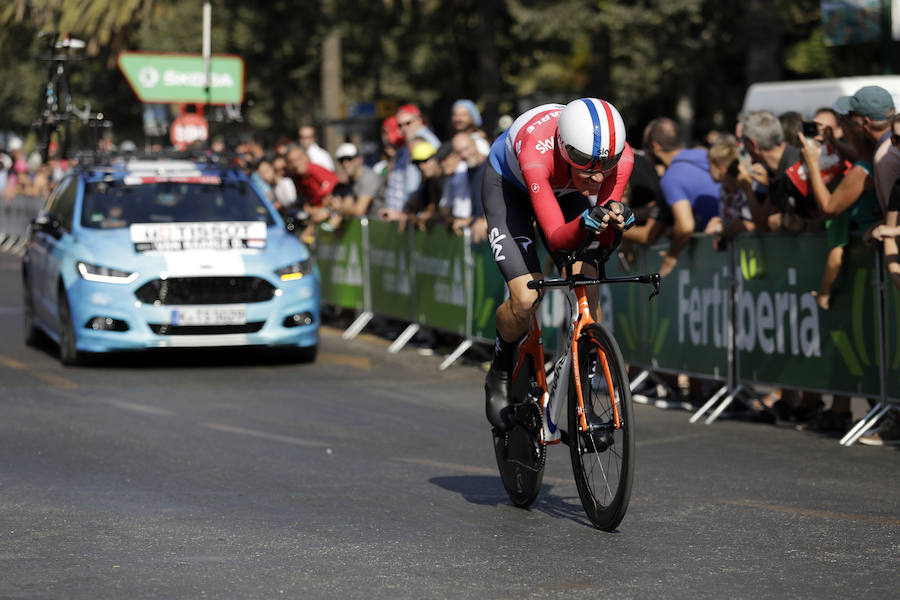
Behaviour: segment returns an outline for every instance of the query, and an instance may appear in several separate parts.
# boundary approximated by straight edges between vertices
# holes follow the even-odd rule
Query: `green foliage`
[[[294,134],[300,120],[324,121],[321,84],[322,42],[330,32],[341,36],[343,94],[347,103],[387,100],[419,103],[430,117],[438,134],[446,131],[451,102],[464,96],[480,103],[489,130],[500,111],[515,114],[539,101],[564,101],[582,95],[599,95],[614,101],[630,126],[632,143],[650,117],[675,114],[678,103],[694,106],[696,135],[711,127],[730,127],[748,83],[745,76],[748,52],[758,48],[784,48],[775,55],[789,77],[823,77],[879,71],[877,46],[826,48],[823,42],[819,0],[762,1],[772,8],[776,26],[762,30],[747,26],[748,6],[761,0],[557,0],[376,0],[364,3],[347,0],[275,0],[253,3],[236,0],[213,0],[213,51],[242,55],[246,65],[246,128],[271,135]],[[9,0],[0,7],[0,77],[17,85],[0,86],[0,99],[6,108],[0,115],[0,128],[26,132],[31,122],[44,67],[33,58],[41,52],[35,34],[48,30],[69,31],[89,42],[88,59],[77,64],[72,84],[75,97],[105,111],[117,124],[117,136],[140,139],[140,106],[114,64],[121,50],[201,52],[201,2],[169,0]]]

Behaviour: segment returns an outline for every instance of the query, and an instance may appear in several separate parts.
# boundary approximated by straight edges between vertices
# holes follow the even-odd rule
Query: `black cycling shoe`
[[[509,395],[508,391],[510,378],[509,372],[492,368],[487,373],[485,380],[486,403],[485,408],[488,421],[496,428],[502,432],[508,431],[513,425],[511,420]]]

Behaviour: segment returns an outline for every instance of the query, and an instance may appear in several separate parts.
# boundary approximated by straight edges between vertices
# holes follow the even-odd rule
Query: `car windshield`
[[[264,202],[247,182],[237,181],[214,184],[172,181],[148,183],[129,185],[119,181],[86,183],[80,223],[85,227],[101,229],[124,228],[136,223],[183,223],[237,221],[261,221],[274,226],[274,221]]]

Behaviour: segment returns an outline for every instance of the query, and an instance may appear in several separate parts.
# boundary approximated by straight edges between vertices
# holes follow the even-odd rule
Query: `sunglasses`
[[[414,121],[415,120],[410,120],[402,122],[398,121],[398,125],[401,127],[403,127],[411,125]]]
[[[352,161],[355,157],[356,156],[345,156],[340,158],[337,160],[341,163],[348,162]]]

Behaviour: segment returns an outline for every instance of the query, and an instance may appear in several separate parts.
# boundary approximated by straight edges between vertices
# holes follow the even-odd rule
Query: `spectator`
[[[673,221],[671,210],[664,197],[660,185],[660,177],[653,163],[644,153],[635,152],[632,174],[623,200],[628,203],[635,215],[635,225],[623,234],[624,239],[633,242],[648,245],[655,243],[660,236],[671,232]]]
[[[415,105],[405,104],[398,109],[396,119],[405,143],[396,153],[392,167],[389,172],[385,194],[385,207],[378,215],[383,219],[404,222],[409,214],[406,207],[413,195],[420,187],[422,183],[421,172],[412,161],[410,145],[417,140],[425,140],[435,149],[441,145],[436,135],[427,128],[419,110]]]
[[[271,162],[265,159],[260,160],[251,176],[251,180],[257,185],[259,189],[269,200],[274,202],[274,186],[276,183],[275,171]]]
[[[711,179],[706,151],[702,149],[686,149],[682,147],[677,124],[669,118],[659,118],[649,123],[644,133],[644,147],[667,168],[660,181],[664,197],[672,212],[674,223],[670,248],[664,255],[663,262],[659,272],[664,277],[670,274],[677,262],[678,255],[688,242],[695,231],[703,231],[711,218],[718,215],[719,185]]]
[[[719,215],[710,219],[705,232],[712,235],[714,247],[718,250],[723,249],[722,241],[732,239],[742,231],[753,231],[755,227],[749,206],[749,198],[754,194],[751,175],[740,162],[738,144],[736,138],[729,134],[721,134],[712,143],[708,152],[710,174],[713,180],[720,184]]]
[[[462,227],[467,225],[471,217],[471,193],[467,174],[468,168],[454,148],[451,141],[441,145],[436,154],[442,173],[441,183],[442,187],[439,209],[441,217],[457,235],[462,235]]]
[[[486,156],[490,153],[490,145],[487,140],[487,136],[482,127],[483,123],[481,115],[473,101],[466,99],[460,99],[453,103],[451,114],[451,122],[454,134],[462,132],[470,134],[477,145],[477,150]]]
[[[343,143],[337,149],[335,156],[347,179],[335,188],[334,195],[339,201],[341,217],[359,218],[376,214],[383,205],[383,193],[384,180],[375,173],[373,169],[363,164],[363,158],[356,146],[351,143]]]
[[[853,230],[865,232],[881,218],[872,176],[873,170],[870,160],[874,150],[874,142],[852,126],[847,128],[845,143],[838,144],[838,140],[833,137],[834,131],[844,134],[843,128],[826,126],[825,131],[826,142],[820,144],[814,140],[807,140],[801,132],[802,151],[813,196],[826,220],[826,228],[829,251],[821,284],[818,292],[813,292],[821,309],[828,310],[831,304],[831,292],[840,270],[845,247],[849,241],[849,232]],[[823,172],[835,162],[842,176],[839,183],[833,190],[829,189],[829,180]],[[840,154],[834,146],[844,150]],[[845,168],[852,163],[850,169]]]
[[[298,130],[299,143],[313,164],[320,166],[333,172],[335,171],[335,165],[329,153],[317,144],[317,136],[315,128],[307,124],[303,124]]]
[[[817,126],[817,134],[814,139],[821,144],[826,142],[826,139],[841,139],[843,136],[843,131],[838,122],[838,115],[834,109],[828,107],[818,108],[813,117],[813,121]]]
[[[287,161],[285,156],[278,155],[272,161],[274,183],[273,190],[274,206],[280,213],[285,214],[286,209],[292,207],[297,201],[297,194],[296,187],[292,178],[288,176],[287,167]]]
[[[754,206],[755,198],[751,198],[751,208],[757,228],[761,231],[786,231],[821,230],[825,226],[814,199],[809,195],[804,195],[797,187],[799,166],[803,159],[800,148],[786,143],[782,125],[772,112],[763,110],[747,114],[743,122],[743,137],[744,147],[753,160],[762,164],[765,169],[764,178],[768,193],[767,199],[762,206]]]
[[[482,187],[487,160],[487,156],[478,151],[475,141],[470,134],[459,133],[453,136],[452,142],[454,151],[466,166],[466,173],[469,186],[471,202],[471,214],[469,220],[472,236],[472,243],[478,243],[487,240],[487,224],[482,199]],[[455,230],[458,223],[454,223]]]
[[[383,121],[381,130],[382,152],[381,160],[375,163],[372,168],[381,177],[386,180],[394,162],[398,149],[405,145],[405,139],[401,132],[395,116],[390,116]]]
[[[407,104],[399,107],[396,116],[398,124],[407,142],[419,137],[437,149],[441,144],[440,140],[426,125],[422,115],[418,107],[412,104]]]
[[[294,145],[288,152],[286,157],[287,163],[287,173],[293,180],[299,195],[303,196],[304,208],[316,219],[316,214],[321,214],[323,209],[328,209],[332,192],[338,181],[336,174],[332,171],[312,162],[302,148]]]
[[[410,150],[413,163],[421,172],[421,183],[420,187],[411,199],[405,210],[408,215],[409,221],[417,225],[420,230],[424,230],[434,222],[441,196],[443,173],[440,166],[436,148],[429,143],[421,139],[414,139]]]
[[[785,141],[792,146],[800,147],[800,143],[798,135],[801,132],[804,118],[801,113],[794,111],[788,111],[781,114],[778,118],[783,130]]]

